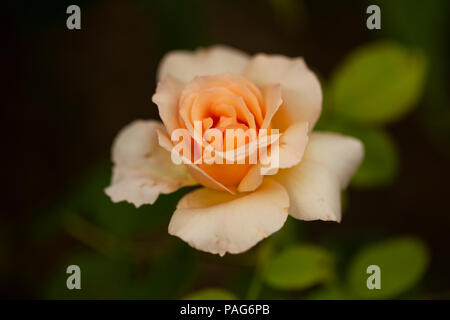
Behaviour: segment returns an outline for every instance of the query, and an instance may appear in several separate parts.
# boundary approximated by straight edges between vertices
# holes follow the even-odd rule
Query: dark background
[[[0,293],[9,298],[39,298],[54,267],[69,251],[79,249],[83,245],[65,232],[50,240],[40,241],[31,234],[42,226],[41,222],[57,204],[63,204],[92,168],[108,161],[111,143],[120,128],[137,118],[158,118],[156,106],[150,101],[155,88],[156,68],[162,56],[169,50],[181,48],[189,49],[220,43],[232,46],[252,54],[259,52],[280,53],[289,56],[304,56],[308,64],[323,78],[328,78],[334,67],[354,48],[369,41],[385,38],[422,48],[430,57],[429,79],[424,96],[419,106],[405,117],[387,127],[398,146],[400,165],[398,174],[391,184],[377,188],[349,190],[350,200],[342,225],[314,222],[308,224],[308,233],[311,239],[343,239],[352,235],[377,235],[413,234],[423,239],[430,248],[432,259],[424,282],[426,298],[450,297],[450,234],[449,167],[450,143],[448,41],[444,31],[448,29],[448,1],[430,1],[429,6],[421,7],[426,1],[401,1],[379,2],[382,12],[382,30],[369,31],[365,26],[367,1],[266,1],[105,1],[16,2],[8,4],[11,10],[6,16],[7,32],[2,41],[4,91],[1,116],[3,198],[0,225]],[[66,29],[66,9],[69,4],[79,4],[82,14],[82,29],[74,31]],[[216,265],[206,271],[200,284],[219,284],[226,281],[221,274],[229,272]],[[102,180],[98,188],[103,189],[109,181]],[[168,237],[163,226],[161,238]]]

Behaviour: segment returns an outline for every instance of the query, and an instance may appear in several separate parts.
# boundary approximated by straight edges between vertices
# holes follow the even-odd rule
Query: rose
[[[237,50],[226,47],[217,46],[193,52],[176,51],[164,56],[158,71],[158,84],[153,100],[158,107],[162,123],[153,120],[133,122],[120,132],[114,143],[112,152],[114,165],[112,183],[105,191],[114,202],[126,200],[138,206],[153,203],[161,193],[170,193],[184,186],[200,184],[204,186],[184,196],[179,202],[169,224],[169,233],[179,237],[197,249],[222,255],[226,253],[242,253],[282,227],[288,216],[304,220],[341,220],[340,190],[345,188],[363,158],[363,146],[359,140],[338,134],[311,132],[321,112],[322,94],[320,85],[316,77],[307,67],[303,59],[261,54],[251,57]],[[175,165],[170,158],[175,142],[172,134],[178,129],[186,129],[193,137],[196,132],[193,123],[199,121],[202,129],[215,128],[223,131],[230,128],[279,130],[278,166],[280,170],[271,176],[264,176],[260,163],[211,164],[190,162],[183,165]],[[205,140],[191,139],[201,152],[205,152]],[[231,147],[223,146],[214,149],[219,152],[240,147],[242,143],[232,143]]]

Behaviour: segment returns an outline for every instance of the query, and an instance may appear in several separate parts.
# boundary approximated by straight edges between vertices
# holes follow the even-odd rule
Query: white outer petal
[[[308,221],[314,220],[335,221],[341,221],[341,215],[340,191],[338,179],[335,174],[323,166],[313,162],[302,161],[300,164],[289,169],[281,170],[276,176],[276,180],[280,182],[289,192],[290,202],[289,214],[295,218]]]
[[[340,185],[341,189],[346,188],[351,178],[360,165],[364,155],[364,147],[361,141],[356,138],[336,133],[320,132],[313,132],[310,136],[309,142],[304,157],[306,161],[314,161],[320,163],[335,173],[339,178]]]
[[[118,203],[116,202],[126,201],[133,204],[137,207],[139,207],[144,204],[153,204],[161,193],[165,194],[173,192],[182,186],[179,182],[173,179],[169,179],[162,177],[156,177],[153,175],[142,170],[136,170],[129,168],[115,166],[113,170],[113,177],[111,185],[105,189],[105,193],[110,197],[113,202]]]
[[[152,101],[157,105],[160,117],[170,135],[175,129],[180,127],[178,119],[178,103],[180,96],[181,92],[183,89],[184,85],[175,79],[168,75],[164,80],[159,82],[157,86],[155,94],[152,97]]]
[[[312,133],[310,137],[310,141],[307,147],[301,163],[289,169],[283,170],[276,176],[276,180],[286,187],[289,193],[291,204],[289,211],[290,215],[297,219],[306,220],[328,220],[340,222],[341,218],[341,213],[340,190],[346,187],[351,177],[357,169],[362,160],[364,152],[362,143],[358,140],[354,138],[332,133]]]
[[[201,48],[193,52],[189,51],[173,51],[164,56],[159,66],[157,74],[157,80],[159,81],[170,75],[182,82],[187,83],[195,77],[198,76],[213,75],[228,72],[240,74],[247,64],[249,59],[248,55],[241,51],[236,49],[221,45],[217,45],[209,48]]]
[[[287,219],[289,203],[289,197],[284,187],[272,180],[266,178],[261,186],[255,191],[250,193],[235,195],[204,188],[193,191],[182,198],[169,224],[169,233],[181,238],[194,248],[223,256],[226,253],[241,253],[252,247],[261,240],[280,229]]]
[[[184,186],[196,184],[187,171],[184,166],[177,166],[171,162],[170,153],[159,146],[157,137],[156,130],[164,130],[164,126],[160,122],[152,120],[136,120],[121,130],[113,143],[113,147],[112,156],[114,164],[112,181],[110,186],[105,189],[105,193],[111,198],[113,202],[126,201],[132,203],[137,207],[143,204],[152,204],[156,200],[160,193],[171,193]]]

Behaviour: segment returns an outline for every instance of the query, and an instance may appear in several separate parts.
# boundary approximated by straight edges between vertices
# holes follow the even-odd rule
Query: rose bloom
[[[289,215],[300,220],[341,221],[340,191],[347,186],[363,157],[363,145],[358,139],[338,134],[312,131],[321,113],[322,93],[318,79],[309,69],[302,58],[290,58],[280,55],[258,54],[252,57],[238,50],[220,45],[193,52],[177,51],[168,53],[160,64],[157,77],[158,85],[152,101],[157,105],[162,122],[151,120],[137,120],[125,127],[118,135],[113,145],[112,158],[114,164],[112,182],[105,192],[114,202],[127,201],[138,207],[144,204],[153,204],[161,193],[171,193],[184,186],[200,185],[203,186],[185,195],[179,202],[169,224],[168,232],[182,239],[196,249],[220,255],[244,252],[282,227]],[[171,160],[171,150],[177,142],[170,139],[173,131],[181,128],[193,133],[193,121],[201,121],[202,129],[216,128],[222,131],[229,129],[278,129],[280,133],[278,171],[263,175],[259,164],[225,164],[189,163],[177,165]]]

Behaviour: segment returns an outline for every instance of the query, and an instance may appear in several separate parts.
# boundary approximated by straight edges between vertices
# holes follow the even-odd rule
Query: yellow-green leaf
[[[224,289],[220,288],[207,288],[191,293],[184,297],[185,300],[235,300],[236,298],[233,294]]]
[[[391,298],[395,297],[409,289],[419,282],[425,271],[429,261],[429,254],[425,245],[418,239],[410,237],[401,237],[372,245],[361,251],[353,260],[348,270],[348,276],[349,286],[353,293],[362,298]],[[375,288],[370,290],[367,285],[367,280],[374,272],[368,272],[367,268],[372,265],[380,267],[380,289]]]
[[[286,249],[269,261],[264,270],[263,275],[265,282],[270,286],[276,289],[285,290],[295,290],[304,289],[323,282],[333,277],[333,259],[326,250],[320,247],[311,245],[295,245]]]
[[[330,99],[336,113],[358,122],[376,124],[387,123],[398,119],[416,106],[423,90],[426,71],[426,59],[421,53],[391,42],[377,42],[362,47],[351,53],[334,73],[330,89]]]

